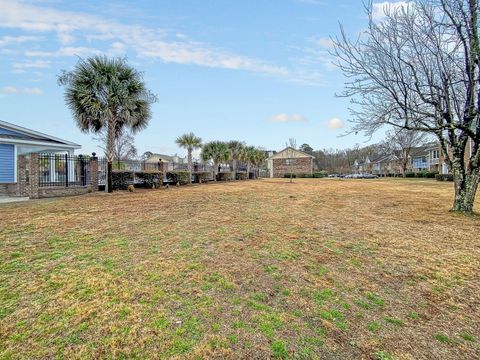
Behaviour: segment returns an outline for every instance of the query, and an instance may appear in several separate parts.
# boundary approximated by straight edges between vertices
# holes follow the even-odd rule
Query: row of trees
[[[238,163],[243,161],[247,166],[247,174],[250,173],[252,166],[258,168],[266,159],[266,152],[253,146],[248,146],[243,142],[234,140],[227,142],[217,141],[213,141],[202,144],[202,139],[196,136],[192,133],[186,133],[176,139],[177,145],[187,150],[188,172],[192,173],[193,150],[201,149],[201,159],[206,162],[211,161],[214,169],[214,178],[216,179],[218,172],[219,165],[223,163],[232,162],[232,170],[235,174],[238,169]]]
[[[387,132],[384,140],[378,143],[362,147],[358,144],[351,148],[343,149],[329,149],[315,150],[308,144],[302,144],[298,149],[315,157],[315,167],[320,170],[325,170],[330,173],[348,173],[352,171],[355,160],[362,160],[369,156],[379,156],[395,154],[401,163],[402,173],[406,174],[410,156],[415,148],[431,143],[434,138],[423,133],[399,129],[393,129]]]

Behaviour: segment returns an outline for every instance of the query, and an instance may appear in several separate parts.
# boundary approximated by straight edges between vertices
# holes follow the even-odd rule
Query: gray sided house
[[[20,156],[34,153],[51,154],[59,153],[73,155],[75,150],[81,148],[80,145],[52,136],[33,130],[0,120],[0,195],[16,195],[18,178],[18,160]]]

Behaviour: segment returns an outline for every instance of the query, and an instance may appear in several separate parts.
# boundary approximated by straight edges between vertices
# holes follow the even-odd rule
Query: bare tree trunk
[[[248,163],[247,161],[247,179],[249,179],[250,169],[251,166],[249,161]]]
[[[453,171],[455,187],[455,196],[452,211],[456,211],[466,213],[472,213],[476,194],[478,188],[479,180],[479,175],[478,171],[472,173],[466,172],[462,163],[463,159],[459,161],[456,159],[453,163]]]

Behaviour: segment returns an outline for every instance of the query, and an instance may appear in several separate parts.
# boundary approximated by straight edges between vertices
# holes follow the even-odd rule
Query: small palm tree
[[[242,161],[246,162],[247,166],[247,177],[249,177],[251,167],[255,160],[255,157],[257,149],[255,147],[251,146],[246,146],[244,149],[242,159]]]
[[[231,152],[228,146],[225,142],[217,141],[213,141],[203,145],[201,154],[202,160],[207,161],[212,160],[214,168],[214,178],[216,182],[218,171],[218,167],[220,163],[225,162],[229,160],[231,156]]]
[[[131,67],[122,59],[110,59],[104,56],[97,56],[85,60],[81,58],[71,72],[63,71],[58,80],[60,85],[66,86],[65,99],[67,105],[71,110],[78,127],[85,132],[99,133],[102,129],[106,131],[107,178],[106,187],[107,192],[112,192],[112,166],[115,143],[124,128],[128,128],[134,133],[146,127],[151,117],[151,104],[156,101],[156,97],[147,89],[140,72]]]
[[[241,161],[243,156],[245,145],[245,143],[239,141],[233,140],[227,143],[228,147],[230,150],[231,154],[232,166],[234,174],[234,178],[236,176],[237,166],[237,161]]]
[[[255,177],[257,177],[259,176],[259,172],[260,166],[266,159],[267,157],[265,151],[264,151],[260,149],[255,149],[252,155],[252,162],[254,165],[256,169],[256,173]]]
[[[202,140],[201,138],[196,136],[191,132],[192,133],[188,133],[181,136],[176,139],[176,144],[181,147],[186,149],[187,151],[188,169],[190,177],[190,181],[191,183],[192,173],[192,154],[193,150],[201,148],[202,144]]]

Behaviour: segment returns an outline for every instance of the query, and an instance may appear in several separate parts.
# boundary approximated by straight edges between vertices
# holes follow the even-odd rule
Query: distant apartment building
[[[442,149],[438,143],[430,143],[423,146],[413,148],[410,153],[407,159],[407,165],[406,172],[418,173],[424,171],[438,172],[440,174],[449,174],[450,170],[444,156]],[[366,158],[354,160],[353,171],[357,173],[368,173],[382,176],[391,175],[400,175],[403,171],[402,166],[403,158],[400,151],[396,151],[390,154],[375,154],[364,157]],[[465,153],[465,162],[472,154],[472,150],[471,141],[468,141]]]

